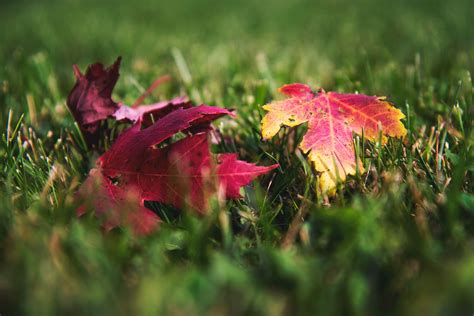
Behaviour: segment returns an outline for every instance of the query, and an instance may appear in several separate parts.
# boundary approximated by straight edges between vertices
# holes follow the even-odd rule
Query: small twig
[[[145,98],[151,94],[158,86],[170,80],[172,78],[168,75],[166,75],[161,77],[160,77],[154,81],[150,87],[135,101],[131,107],[133,108],[138,106],[141,105]]]
[[[284,236],[281,241],[281,249],[289,249],[293,245],[297,235],[299,232],[304,222],[305,218],[308,213],[308,206],[306,201],[303,197],[303,202],[294,218],[293,219],[288,229],[288,230]]]

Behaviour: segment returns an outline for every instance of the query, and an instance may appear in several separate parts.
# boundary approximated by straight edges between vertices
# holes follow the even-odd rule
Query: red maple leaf
[[[226,109],[201,105],[197,107],[176,110],[165,116],[150,127],[140,130],[140,122],[122,133],[108,151],[97,160],[97,168],[92,170],[81,192],[84,198],[90,197],[91,183],[100,183],[101,189],[96,194],[95,210],[98,215],[104,214],[104,204],[113,210],[112,218],[106,221],[106,227],[113,227],[125,222],[132,225],[138,234],[147,234],[159,222],[158,217],[143,207],[145,201],[154,201],[169,204],[179,208],[186,206],[200,213],[205,213],[207,206],[207,199],[221,187],[227,198],[240,198],[239,189],[257,177],[277,167],[277,165],[263,167],[238,160],[236,154],[222,154],[215,156],[210,153],[207,133],[192,134],[185,138],[164,147],[159,147],[160,144],[178,132],[188,131],[197,125],[209,124],[213,120],[229,113]],[[120,205],[125,199],[125,192],[129,194],[135,193],[138,203],[135,209],[128,211],[127,216],[120,215]]]
[[[300,145],[301,150],[309,155],[309,159],[314,163],[315,168],[319,173],[319,188],[324,193],[333,193],[338,180],[344,180],[348,174],[355,174],[357,161],[353,144],[353,133],[362,134],[362,130],[366,138],[372,141],[376,140],[381,132],[383,142],[388,136],[395,137],[403,137],[406,133],[406,129],[400,120],[404,118],[403,113],[382,98],[360,94],[345,94],[323,91],[313,92],[309,86],[299,83],[282,86],[279,90],[290,98],[272,103],[263,106],[268,112],[262,120],[262,134],[265,139],[271,138],[278,132],[282,125],[293,127],[308,122],[308,130]],[[359,168],[363,167],[359,163]]]

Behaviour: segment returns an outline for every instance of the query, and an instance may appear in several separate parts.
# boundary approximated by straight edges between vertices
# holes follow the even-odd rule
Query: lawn
[[[473,0],[444,1],[430,0],[411,1],[343,0],[304,1],[264,0],[257,1],[205,0],[152,1],[4,0],[0,2],[0,160],[0,315],[31,314],[158,315],[292,315],[296,314],[351,315],[472,315],[474,311],[474,217],[473,88],[471,79],[474,62]],[[164,220],[158,231],[144,237],[135,236],[129,229],[119,227],[106,234],[95,216],[76,217],[76,192],[101,152],[87,148],[65,101],[74,83],[72,64],[84,68],[97,60],[109,65],[119,56],[123,58],[120,78],[113,97],[131,105],[157,77],[168,74],[174,78],[154,91],[147,103],[187,94],[192,101],[236,110],[236,119],[223,119],[214,124],[226,141],[211,146],[214,153],[237,152],[240,159],[264,165],[279,163],[280,167],[243,188],[243,199],[214,204],[206,217],[156,203],[146,204]],[[382,144],[359,140],[365,173],[350,177],[332,198],[323,198],[316,189],[316,173],[297,145],[308,127],[283,130],[268,142],[261,139],[262,105],[282,98],[277,90],[282,84],[300,82],[329,91],[387,96],[406,116],[407,137]]]

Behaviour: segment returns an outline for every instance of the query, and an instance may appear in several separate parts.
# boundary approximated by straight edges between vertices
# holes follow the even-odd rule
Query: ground
[[[259,314],[424,315],[471,315],[474,311],[474,280],[473,113],[471,72],[474,68],[474,29],[471,22],[474,6],[473,1],[374,1],[300,1],[208,1],[61,1],[0,1],[0,124],[2,128],[0,189],[0,314]],[[154,203],[148,205],[166,220],[158,231],[147,237],[135,237],[126,228],[104,233],[96,217],[77,218],[74,194],[99,154],[86,148],[64,102],[73,84],[72,64],[78,64],[83,69],[95,60],[110,64],[119,55],[123,57],[121,77],[113,97],[130,104],[158,77],[169,73],[175,80],[157,89],[147,102],[186,94],[195,102],[236,109],[236,120],[224,120],[214,125],[225,135],[227,142],[213,147],[214,152],[238,152],[241,159],[265,165],[279,162],[280,168],[246,186],[243,200],[230,201],[204,218]],[[351,177],[332,199],[325,199],[317,194],[314,171],[296,146],[304,133],[304,125],[293,132],[286,128],[270,141],[262,141],[259,130],[263,104],[281,97],[276,90],[281,84],[299,82],[327,90],[385,96],[406,114],[407,138],[390,140],[385,146],[359,140],[366,174]]]

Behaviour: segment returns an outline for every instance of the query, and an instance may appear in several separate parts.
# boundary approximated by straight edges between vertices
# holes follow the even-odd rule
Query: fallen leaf
[[[96,63],[89,66],[83,75],[77,65],[73,66],[76,82],[67,99],[67,104],[75,119],[78,123],[86,139],[90,143],[95,143],[100,122],[113,114],[121,106],[113,101],[111,97],[112,91],[119,77],[119,69],[121,60],[120,56],[110,67],[106,68],[100,63]]]
[[[209,124],[212,120],[231,113],[224,109],[202,105],[187,109],[178,109],[159,120],[153,125],[140,131],[140,125],[136,124],[126,131],[122,133],[108,151],[97,160],[98,169],[104,176],[117,181],[117,186],[124,188],[135,188],[139,193],[141,205],[146,201],[154,201],[169,204],[179,208],[185,206],[185,198],[190,197],[186,204],[191,208],[201,213],[205,211],[207,198],[216,188],[213,184],[224,187],[226,198],[238,198],[240,188],[258,176],[273,169],[277,166],[263,167],[237,160],[236,154],[222,154],[215,157],[210,153],[207,133],[193,134],[185,138],[161,148],[160,144],[178,132],[190,130],[197,125]],[[210,183],[206,189],[206,178]]]
[[[308,122],[308,130],[299,146],[303,152],[307,153],[315,168],[320,174],[318,178],[320,192],[327,194],[334,194],[338,180],[344,181],[349,174],[355,174],[358,163],[362,172],[362,166],[356,157],[353,142],[353,133],[360,134],[364,133],[365,138],[374,142],[379,136],[379,131],[382,135],[382,141],[386,141],[387,137],[402,137],[406,135],[406,129],[400,120],[405,117],[403,113],[388,102],[384,98],[359,94],[343,94],[321,90],[317,92],[312,91],[308,85],[298,83],[283,86],[278,90],[290,97],[285,100],[273,102],[262,107],[268,112],[262,120],[262,134],[264,139],[270,139],[278,132],[283,125],[293,127]]]

